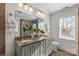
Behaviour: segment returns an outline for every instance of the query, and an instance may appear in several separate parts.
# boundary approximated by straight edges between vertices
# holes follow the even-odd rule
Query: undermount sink
[[[32,42],[34,40],[23,40],[20,42]]]

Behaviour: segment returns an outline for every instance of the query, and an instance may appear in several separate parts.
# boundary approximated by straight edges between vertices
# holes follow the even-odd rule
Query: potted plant
[[[23,35],[28,35],[32,36],[32,38],[35,36],[40,37],[41,34],[44,34],[44,31],[40,29],[33,29],[32,25],[31,24],[27,24],[23,27],[23,31],[25,34]]]

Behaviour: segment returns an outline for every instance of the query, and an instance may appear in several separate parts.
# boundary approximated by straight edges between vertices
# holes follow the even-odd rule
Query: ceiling
[[[31,3],[31,5],[37,7],[37,8],[41,8],[42,9],[48,13],[52,13],[62,9],[66,7],[68,7],[78,4],[76,3]]]

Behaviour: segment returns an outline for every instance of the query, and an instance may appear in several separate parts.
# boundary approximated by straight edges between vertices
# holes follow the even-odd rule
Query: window
[[[42,30],[45,30],[44,22],[40,22],[42,23],[38,23],[38,28]]]
[[[67,39],[74,40],[75,40],[75,16],[70,16],[68,17],[60,18],[60,22],[59,25],[60,23],[59,28],[59,38]]]
[[[39,24],[38,22],[38,28],[44,31],[45,32],[47,32],[47,27],[45,23],[44,22],[40,22]]]

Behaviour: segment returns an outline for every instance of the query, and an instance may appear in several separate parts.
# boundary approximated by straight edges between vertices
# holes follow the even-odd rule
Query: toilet
[[[52,50],[56,52],[59,46],[59,43],[55,41],[53,41],[52,44]]]

